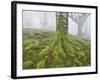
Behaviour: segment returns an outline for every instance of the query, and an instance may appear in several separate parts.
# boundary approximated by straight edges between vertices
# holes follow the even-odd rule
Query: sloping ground
[[[90,41],[79,37],[77,36],[68,35],[66,38],[66,36],[62,36],[58,35],[59,33],[60,32],[56,33],[52,33],[48,32],[44,33],[45,32],[40,33],[36,33],[36,34],[31,31],[26,34],[29,34],[25,37],[29,37],[24,39],[23,40],[23,69],[31,69],[48,68],[69,67],[74,67],[85,66],[89,66],[91,65],[90,60],[91,62],[90,54],[91,56],[90,47]],[[62,37],[63,38],[58,38],[58,37]]]

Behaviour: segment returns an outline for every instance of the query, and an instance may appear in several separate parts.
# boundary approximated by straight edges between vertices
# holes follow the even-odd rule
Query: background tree
[[[69,13],[69,17],[78,25],[78,35],[81,36],[82,36],[82,32],[83,26],[86,20],[89,15],[90,14],[82,13]]]
[[[47,23],[46,25],[47,20],[46,22],[47,17],[47,13],[43,12],[40,14],[43,16],[40,16],[40,22],[43,29],[46,29]]]

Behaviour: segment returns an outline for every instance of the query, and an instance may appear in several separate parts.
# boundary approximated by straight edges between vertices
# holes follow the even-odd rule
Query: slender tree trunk
[[[78,36],[82,36],[82,25],[80,24],[78,24]]]

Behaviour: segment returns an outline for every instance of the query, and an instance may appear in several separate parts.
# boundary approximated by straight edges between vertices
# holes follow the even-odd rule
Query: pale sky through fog
[[[26,11],[27,10],[23,11],[23,28],[31,28],[40,29],[51,30],[56,31],[56,12],[50,12],[36,11],[28,11],[30,10]],[[77,35],[78,31],[78,27],[76,23],[70,18],[69,17],[68,24],[68,28],[69,34]],[[90,23],[90,15],[86,20],[83,26],[82,32],[86,33],[83,35],[86,35],[90,37],[90,31],[91,33],[90,29],[91,31],[90,26],[91,26]],[[88,31],[85,31],[86,30]]]

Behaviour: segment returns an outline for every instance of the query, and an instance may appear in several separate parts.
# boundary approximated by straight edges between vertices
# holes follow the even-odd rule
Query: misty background
[[[54,31],[56,31],[56,12],[49,12],[35,11],[25,11],[27,10],[23,11],[23,28],[27,28],[40,29]],[[90,22],[90,14],[78,13],[67,13],[69,14],[68,21],[68,30],[69,34],[76,35],[81,34],[81,36],[87,39],[90,39],[91,37],[90,38],[91,34],[91,32],[90,25],[91,27]]]

